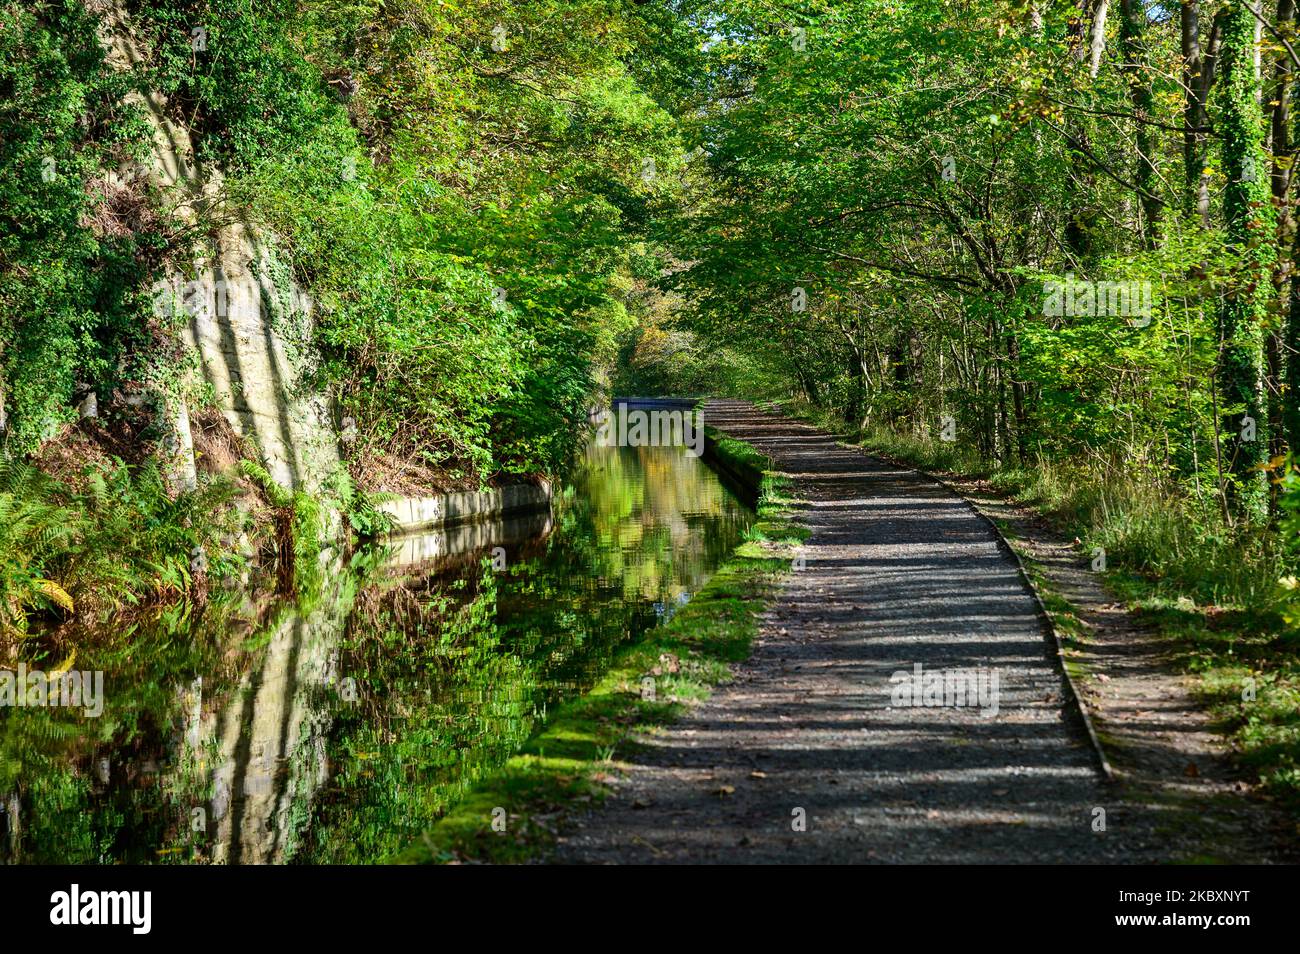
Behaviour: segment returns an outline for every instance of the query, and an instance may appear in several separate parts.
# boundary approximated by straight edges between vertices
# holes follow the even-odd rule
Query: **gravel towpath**
[[[806,567],[790,573],[763,621],[750,659],[736,669],[736,678],[678,722],[620,759],[629,767],[606,803],[570,824],[554,860],[581,863],[723,862],[878,863],[1148,863],[1185,858],[1187,847],[1169,843],[1171,814],[1185,811],[1104,781],[1055,657],[1054,645],[1012,557],[986,522],[961,497],[915,471],[875,460],[811,426],[758,411],[742,401],[711,401],[705,407],[706,422],[768,454],[793,481],[802,522],[812,531],[803,551]],[[924,673],[961,670],[982,680],[986,692],[997,675],[996,714],[987,694],[974,705],[895,706],[893,673],[914,673],[918,664]],[[1105,831],[1094,830],[1099,808],[1105,811]]]

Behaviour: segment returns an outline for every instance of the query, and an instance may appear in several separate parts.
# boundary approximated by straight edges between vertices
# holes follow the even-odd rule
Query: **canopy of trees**
[[[1224,667],[1219,700],[1237,707],[1243,678],[1271,687],[1236,727],[1276,780],[1297,791],[1300,589],[1300,272],[1297,268],[1297,2],[1280,0],[362,0],[0,0],[0,638],[26,631],[30,615],[66,622],[75,607],[113,608],[203,592],[203,574],[244,568],[230,541],[253,524],[231,513],[236,481],[217,477],[178,495],[150,456],[159,434],[130,428],[127,394],[172,381],[188,361],[180,329],[157,316],[149,292],[161,277],[184,271],[227,216],[253,223],[313,302],[311,381],[347,421],[348,506],[396,470],[418,473],[429,492],[557,474],[576,456],[591,409],[612,391],[770,398],[842,426],[874,447],[1034,489],[1106,561],[1123,596],[1178,615],[1193,665]],[[176,214],[175,197],[130,174],[153,149],[144,96],[192,134],[197,165],[222,171],[220,192],[188,222]],[[304,549],[313,505],[263,486],[261,498]],[[79,402],[94,391],[104,410],[86,461],[68,451]],[[106,52],[112,31],[129,29],[141,58],[125,69]]]

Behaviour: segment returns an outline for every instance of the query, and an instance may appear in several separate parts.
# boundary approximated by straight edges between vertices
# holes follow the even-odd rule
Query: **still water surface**
[[[94,720],[64,709],[0,709],[0,860],[12,863],[361,863],[381,860],[409,845],[483,774],[512,755],[538,728],[548,708],[588,688],[620,647],[669,616],[698,589],[743,536],[754,517],[705,464],[674,447],[610,448],[591,445],[559,494],[552,513],[425,534],[326,568],[313,599],[298,603],[244,594],[198,612],[177,608],[150,622],[100,634],[75,667],[105,670],[104,714]]]

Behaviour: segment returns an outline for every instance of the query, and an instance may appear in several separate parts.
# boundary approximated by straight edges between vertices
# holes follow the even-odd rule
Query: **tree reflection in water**
[[[149,625],[94,635],[77,665],[106,671],[106,712],[98,721],[58,710],[17,710],[0,713],[0,857],[11,862],[351,863],[377,861],[402,848],[452,805],[476,779],[508,758],[530,737],[548,708],[592,685],[617,651],[690,597],[741,539],[753,516],[700,461],[676,448],[606,448],[592,445],[557,497],[554,512],[398,541],[381,554],[359,554],[348,567],[331,567],[321,592],[305,604],[278,604],[266,596],[220,600],[197,618],[179,607]]]

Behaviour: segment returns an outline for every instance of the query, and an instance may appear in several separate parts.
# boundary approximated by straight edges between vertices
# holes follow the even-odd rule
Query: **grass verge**
[[[620,768],[619,757],[635,750],[635,734],[652,732],[674,721],[690,705],[730,678],[730,665],[747,657],[760,614],[807,532],[793,522],[787,480],[770,472],[767,459],[742,442],[723,437],[711,443],[716,454],[734,472],[753,468],[761,475],[756,520],[743,542],[714,574],[704,588],[667,622],[621,652],[606,675],[587,693],[556,708],[543,729],[498,770],[480,781],[454,808],[407,850],[392,860],[399,863],[444,863],[460,861],[515,863],[543,857],[552,849],[565,813],[601,800],[608,791],[606,784]]]

